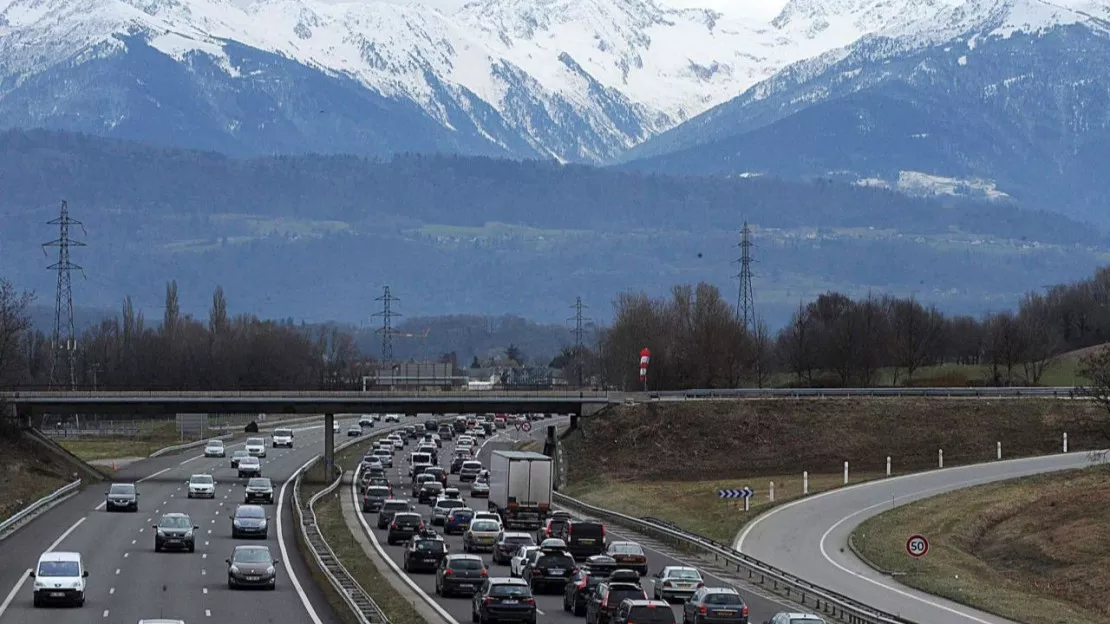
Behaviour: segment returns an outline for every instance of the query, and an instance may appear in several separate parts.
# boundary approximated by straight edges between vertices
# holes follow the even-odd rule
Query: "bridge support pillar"
[[[334,451],[335,441],[333,429],[334,429],[334,414],[326,413],[324,420],[324,465],[326,477],[325,482],[330,483],[334,477]]]
[[[20,405],[18,406],[12,406],[12,410],[15,414],[18,425],[22,428],[32,428],[32,411],[30,407],[25,405]]]

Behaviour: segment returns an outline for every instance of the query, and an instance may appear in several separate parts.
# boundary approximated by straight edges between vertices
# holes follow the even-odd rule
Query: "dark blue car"
[[[461,534],[465,533],[474,517],[475,511],[469,508],[458,508],[450,511],[445,521],[444,528],[444,533],[449,534]]]

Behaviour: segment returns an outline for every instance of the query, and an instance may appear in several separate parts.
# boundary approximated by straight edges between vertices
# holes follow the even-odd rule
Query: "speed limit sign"
[[[906,549],[908,554],[913,557],[918,558],[925,556],[929,550],[929,544],[927,539],[921,535],[913,535],[906,541]]]

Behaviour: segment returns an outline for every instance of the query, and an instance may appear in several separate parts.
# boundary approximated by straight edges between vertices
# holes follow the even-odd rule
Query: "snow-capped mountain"
[[[0,127],[45,126],[241,153],[311,151],[383,154],[398,151],[442,151],[602,162],[735,96],[789,64],[840,48],[867,34],[933,18],[957,0],[791,0],[775,17],[720,0],[0,0]]]
[[[996,197],[1012,197],[1031,205],[1110,225],[1104,200],[1110,189],[1104,170],[1110,159],[1110,19],[1107,2],[1050,3],[1038,0],[974,0],[943,8],[923,24],[896,24],[866,36],[851,45],[790,66],[736,98],[635,148],[627,155],[629,168],[688,173],[770,174],[803,177],[817,176],[901,188],[906,179],[964,180],[966,188],[989,186]]]

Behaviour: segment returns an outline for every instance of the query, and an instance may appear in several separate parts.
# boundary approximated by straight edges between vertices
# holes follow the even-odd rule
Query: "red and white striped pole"
[[[640,367],[639,371],[640,375],[640,379],[643,385],[643,390],[647,392],[647,375],[651,351],[647,348],[643,348],[640,353]]]

